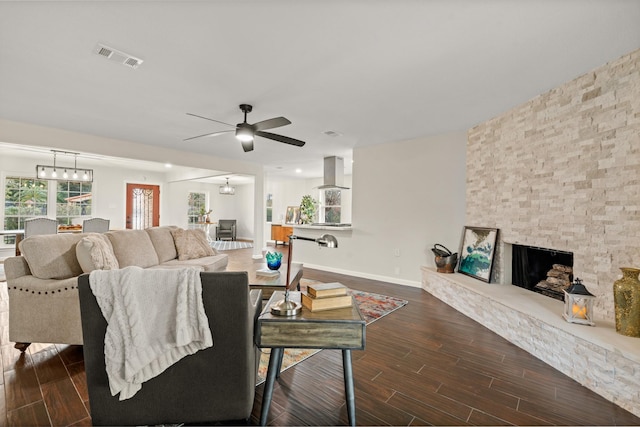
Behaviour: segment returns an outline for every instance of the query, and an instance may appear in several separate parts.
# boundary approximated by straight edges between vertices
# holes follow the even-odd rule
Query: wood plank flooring
[[[367,326],[367,345],[365,350],[353,352],[357,421],[361,425],[640,425],[640,419],[606,400],[419,289],[314,270],[306,269],[303,277],[323,281],[339,281],[351,288],[407,299],[410,304]],[[91,423],[81,346],[34,344],[22,355],[8,340],[8,308],[6,284],[0,285],[0,350],[3,375],[0,379],[3,392],[0,396],[0,426],[83,426]],[[345,425],[347,421],[340,351],[324,350],[283,373],[276,383],[268,423],[272,425]],[[229,270],[243,270],[251,261],[252,248],[226,252],[230,255]],[[257,387],[251,424],[258,422],[263,389],[263,385]],[[287,247],[278,246],[277,250],[284,253],[286,263]]]

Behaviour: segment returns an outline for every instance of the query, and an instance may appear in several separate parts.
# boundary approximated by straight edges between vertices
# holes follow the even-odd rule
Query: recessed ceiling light
[[[340,133],[331,130],[328,130],[323,132],[323,134],[324,134],[331,137],[337,137],[341,135]]]
[[[172,164],[168,163],[166,163],[165,166],[165,168],[172,168]]]
[[[299,168],[298,168],[294,171],[297,173],[301,173],[303,171]]]

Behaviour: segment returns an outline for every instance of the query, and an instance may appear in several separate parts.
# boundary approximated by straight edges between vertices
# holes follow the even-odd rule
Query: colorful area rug
[[[354,290],[349,291],[354,296],[359,308],[365,319],[367,325],[381,318],[406,305],[408,301],[384,295]],[[282,372],[322,350],[314,349],[285,349],[283,359],[281,371]],[[257,386],[265,381],[268,367],[269,355],[270,349],[262,349],[262,352],[258,371]],[[302,278],[301,281],[301,288],[303,291],[308,283],[319,283]]]
[[[253,246],[251,242],[237,241],[215,241],[210,244],[213,248],[219,251],[225,251],[230,250],[241,249],[252,248]]]

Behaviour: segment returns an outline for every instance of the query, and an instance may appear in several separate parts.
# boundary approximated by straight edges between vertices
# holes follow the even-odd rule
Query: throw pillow
[[[21,241],[19,245],[20,250],[27,262],[32,275],[37,278],[44,279],[55,279],[60,280],[79,276],[83,271],[77,259],[75,251],[76,245],[83,236],[82,234],[66,233],[62,234],[40,235],[30,236]]]
[[[88,273],[94,270],[111,270],[119,268],[119,264],[115,255],[110,241],[105,235],[98,233],[91,233],[80,240],[76,246],[76,256],[81,267],[84,273]]]
[[[215,255],[216,253],[212,247],[208,243],[205,232],[200,229],[185,230],[180,228],[176,229],[172,229],[171,233],[173,237],[178,255],[178,260],[182,261],[183,260],[195,259]]]

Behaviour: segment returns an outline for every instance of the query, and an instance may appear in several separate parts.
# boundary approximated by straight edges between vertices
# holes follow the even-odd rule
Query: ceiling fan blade
[[[225,131],[221,131],[210,133],[205,134],[192,137],[184,139],[183,141],[186,141],[195,139],[203,137],[211,137],[216,136],[230,132],[233,132],[233,130],[227,130]]]
[[[252,126],[254,131],[258,131],[275,128],[291,124],[289,120],[283,117],[274,118],[255,123]]]
[[[253,151],[254,147],[254,145],[253,140],[249,141],[241,141],[242,149],[243,147],[244,152],[248,152]]]
[[[281,135],[260,131],[255,131],[255,135],[274,140],[284,143],[300,147],[304,146],[306,142],[292,138]]]
[[[185,113],[188,115],[211,121],[226,125],[230,126],[235,127],[235,125],[229,124],[224,122],[198,115],[190,113]]]

